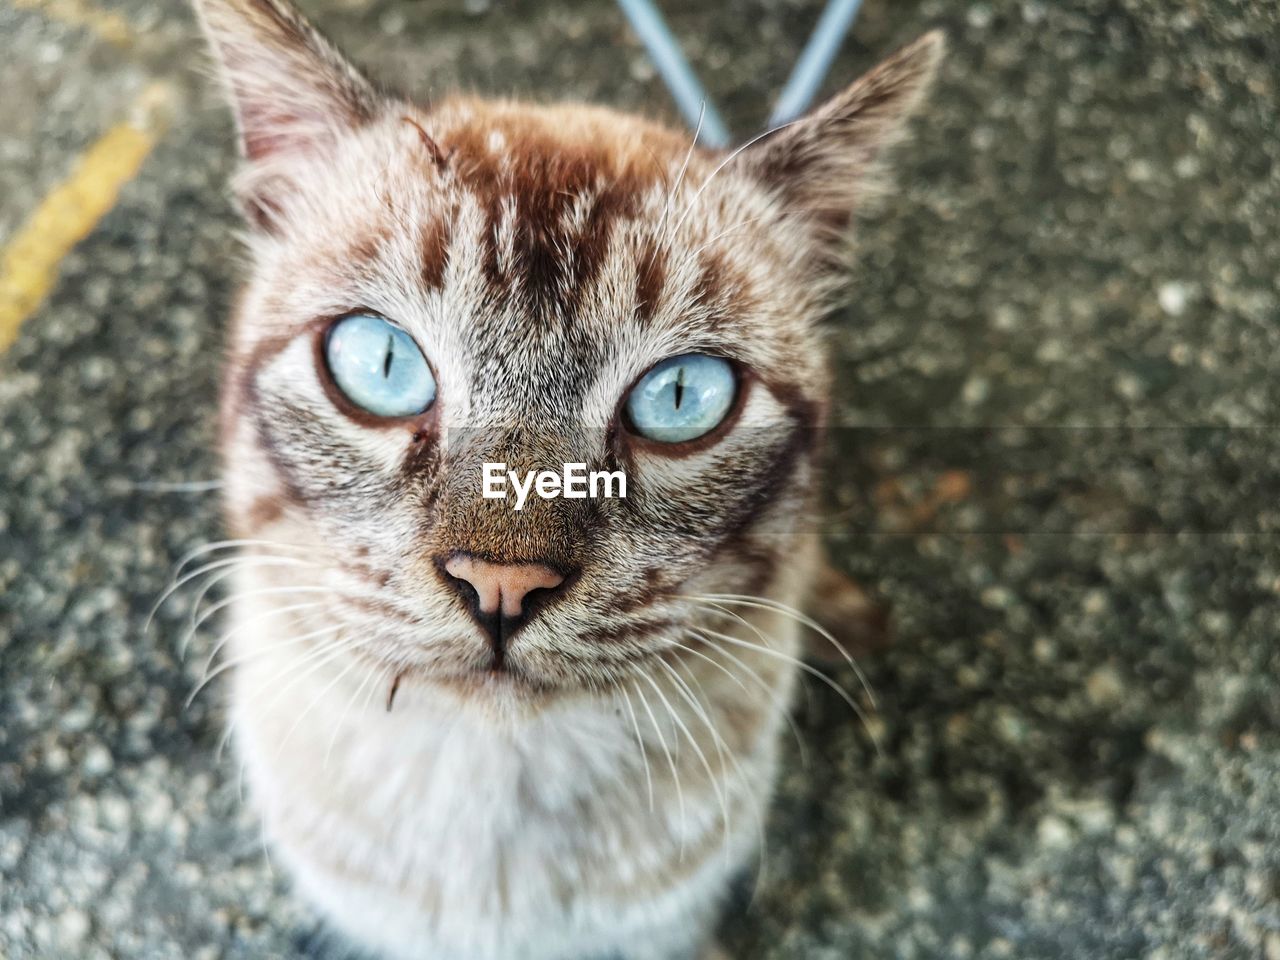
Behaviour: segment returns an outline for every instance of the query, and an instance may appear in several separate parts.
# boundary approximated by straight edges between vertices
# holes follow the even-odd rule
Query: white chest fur
[[[582,698],[517,718],[500,718],[479,702],[430,687],[405,685],[391,713],[385,710],[386,683],[365,687],[360,670],[291,670],[287,652],[252,656],[236,673],[232,718],[246,775],[274,851],[288,864],[297,887],[345,933],[388,957],[430,960],[688,960],[705,942],[728,876],[751,854],[774,765],[774,724],[766,724],[751,751],[741,752],[731,766],[706,745],[707,766],[698,761],[676,726],[611,698]],[[240,647],[264,652],[280,638],[245,636]],[[720,814],[727,806],[732,817],[727,832]]]

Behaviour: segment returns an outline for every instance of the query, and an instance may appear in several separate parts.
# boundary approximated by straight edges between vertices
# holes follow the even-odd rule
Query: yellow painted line
[[[50,18],[75,28],[88,30],[106,41],[119,46],[126,46],[133,42],[133,32],[128,22],[120,15],[99,9],[87,0],[9,0],[16,8],[38,11]]]
[[[12,344],[23,321],[39,306],[56,282],[61,261],[69,251],[89,234],[105,214],[115,205],[121,188],[135,176],[164,128],[172,95],[169,86],[155,82],[146,88],[136,101],[129,120],[112,127],[81,156],[68,177],[50,191],[0,252],[0,354]]]

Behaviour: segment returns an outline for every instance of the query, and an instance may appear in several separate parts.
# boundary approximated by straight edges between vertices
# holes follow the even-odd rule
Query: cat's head
[[[249,226],[252,274],[233,321],[222,406],[227,511],[234,534],[304,563],[269,568],[283,604],[291,587],[323,598],[325,619],[349,639],[352,655],[422,678],[464,685],[500,671],[513,685],[548,691],[604,684],[682,641],[696,595],[770,592],[798,551],[790,532],[813,501],[815,443],[826,409],[828,380],[819,322],[838,274],[834,264],[846,225],[878,185],[884,155],[926,89],[942,49],[939,35],[922,38],[804,119],[731,154],[691,147],[691,136],[630,115],[579,105],[544,106],[456,97],[423,106],[379,91],[282,0],[202,0],[197,4],[235,108],[243,162],[236,189]],[[625,472],[627,498],[501,499],[482,497],[483,464],[500,462],[521,474],[582,463],[587,471]]]

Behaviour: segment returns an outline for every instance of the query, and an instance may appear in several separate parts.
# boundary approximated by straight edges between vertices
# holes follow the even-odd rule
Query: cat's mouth
[[[670,650],[682,622],[674,610],[662,610],[656,615],[607,624],[563,622],[557,630],[535,622],[499,648],[478,630],[468,628],[425,632],[417,622],[408,630],[395,630],[399,623],[372,622],[366,617],[352,631],[368,638],[351,651],[382,677],[370,699],[390,712],[419,696],[446,694],[461,699],[487,700],[497,698],[539,702],[572,698],[630,678],[649,656]]]
[[[507,660],[483,667],[444,672],[425,672],[413,669],[400,670],[389,682],[385,704],[387,712],[392,712],[398,700],[413,687],[429,687],[450,692],[464,698],[500,697],[530,701],[543,700],[564,692],[563,687],[538,677]]]

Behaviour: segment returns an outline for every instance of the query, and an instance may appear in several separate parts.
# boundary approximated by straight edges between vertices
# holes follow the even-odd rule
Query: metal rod
[[[802,53],[777,100],[769,122],[770,129],[791,121],[807,110],[828,72],[832,62],[860,7],[862,0],[829,0]]]
[[[701,116],[699,139],[706,146],[720,149],[729,145],[730,135],[720,115],[687,62],[678,42],[667,26],[660,12],[650,0],[617,0],[645,47],[668,88],[678,108],[691,128],[697,128]]]

